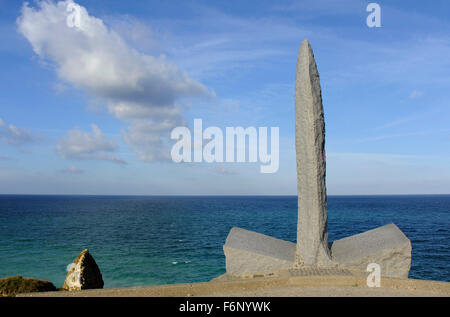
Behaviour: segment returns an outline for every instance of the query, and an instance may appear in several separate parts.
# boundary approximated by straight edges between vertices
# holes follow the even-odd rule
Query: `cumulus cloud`
[[[105,160],[120,164],[127,164],[112,153],[117,150],[118,147],[115,141],[109,140],[106,138],[98,126],[92,124],[92,133],[86,132],[76,128],[67,132],[69,136],[61,138],[56,146],[56,151],[59,156],[65,159],[82,160]]]
[[[165,140],[169,138],[171,129],[183,122],[182,110],[176,104],[179,98],[209,96],[209,91],[204,85],[194,80],[163,56],[157,57],[141,53],[131,47],[115,32],[107,27],[101,19],[89,15],[87,9],[69,0],[55,3],[50,1],[40,1],[35,8],[24,3],[21,16],[17,20],[19,30],[31,44],[35,53],[45,60],[53,64],[60,79],[89,93],[92,97],[104,100],[110,113],[128,124],[128,131],[123,132],[124,139],[140,156],[144,160],[166,159],[168,151],[163,150]],[[68,16],[73,13],[66,11],[70,3],[80,15],[79,26],[69,27],[67,23]]]
[[[7,125],[1,117],[0,119],[0,141],[13,145],[20,145],[31,142],[35,140],[35,136],[28,131],[28,130],[23,128],[19,128],[11,124]]]

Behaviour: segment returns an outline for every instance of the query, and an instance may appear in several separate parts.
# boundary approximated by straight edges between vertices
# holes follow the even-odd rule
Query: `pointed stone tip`
[[[308,39],[304,39],[301,44],[300,47],[300,51],[305,50],[311,49],[310,43],[309,43]]]
[[[314,59],[314,55],[312,49],[308,40],[304,39],[302,42],[298,52],[297,63],[297,73],[306,74],[310,72],[306,71],[311,63],[315,63]]]

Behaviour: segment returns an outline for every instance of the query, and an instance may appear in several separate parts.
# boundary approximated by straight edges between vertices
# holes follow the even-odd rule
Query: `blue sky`
[[[376,1],[381,7],[381,28],[368,28],[366,22],[368,1],[350,0],[260,1],[158,1],[78,0],[88,27],[80,32],[64,26],[67,3],[31,1],[26,7],[23,1],[0,0],[0,179],[0,194],[77,194],[288,195],[296,195],[296,175],[294,137],[294,89],[297,52],[302,39],[308,38],[315,54],[321,79],[326,124],[327,184],[329,194],[450,194],[450,21],[450,2],[443,1]],[[166,158],[174,141],[167,139],[173,126],[184,125],[192,127],[194,118],[202,118],[204,126],[280,127],[280,168],[275,174],[259,174],[259,163],[175,164]]]

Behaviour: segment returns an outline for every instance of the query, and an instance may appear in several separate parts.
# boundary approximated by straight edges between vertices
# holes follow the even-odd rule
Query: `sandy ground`
[[[400,296],[405,297],[418,296],[422,297],[437,296],[450,297],[450,283],[407,279],[398,279],[382,278],[380,288],[367,288],[365,278],[352,276],[331,276],[323,277],[319,276],[305,277],[286,277],[278,276],[269,278],[265,277],[241,279],[233,279],[223,276],[209,282],[203,283],[181,284],[156,286],[93,290],[69,292],[57,292],[22,294],[18,296],[43,297],[171,297],[211,296],[216,297],[334,297],[338,296],[353,297],[393,297]]]

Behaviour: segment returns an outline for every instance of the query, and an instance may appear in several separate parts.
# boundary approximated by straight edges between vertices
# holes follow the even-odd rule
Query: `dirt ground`
[[[285,277],[281,276],[238,279],[222,276],[210,282],[200,283],[139,287],[77,291],[69,292],[65,291],[40,293],[21,294],[17,296],[46,297],[166,297],[190,297],[194,296],[207,297],[326,297],[344,296],[349,297],[395,297],[399,296],[404,297],[418,296],[422,297],[437,296],[450,297],[450,283],[409,279],[401,279],[381,278],[381,288],[368,288],[365,277],[347,276],[339,276]]]

